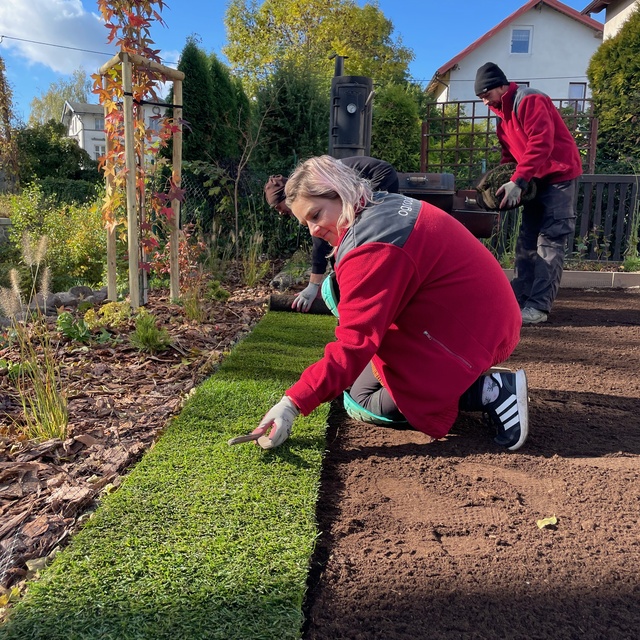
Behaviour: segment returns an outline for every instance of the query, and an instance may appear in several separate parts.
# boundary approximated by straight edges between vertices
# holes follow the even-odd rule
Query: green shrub
[[[87,203],[95,200],[99,195],[100,187],[94,182],[86,180],[75,180],[63,178],[46,177],[40,183],[43,195],[50,198],[57,203],[65,203],[69,204],[80,203]]]
[[[90,329],[105,327],[110,327],[115,330],[126,324],[131,316],[131,308],[128,302],[123,301],[118,302],[112,301],[101,306],[97,312],[93,309],[88,309],[84,316],[84,321]]]
[[[634,173],[638,160],[638,148],[640,144],[640,135],[638,125],[638,115],[640,108],[640,8],[636,8],[622,26],[615,36],[605,40],[592,57],[587,70],[587,74],[592,91],[595,114],[598,118],[598,142],[597,165],[599,172],[616,173]]]
[[[88,342],[91,337],[91,333],[87,324],[82,318],[76,320],[70,312],[64,312],[58,315],[56,325],[59,332],[60,332],[67,338],[81,342]]]
[[[79,281],[85,282],[90,286],[95,286],[101,283],[106,263],[106,235],[101,214],[101,204],[98,200],[90,204],[57,204],[49,197],[45,196],[42,189],[37,185],[31,185],[20,194],[11,197],[11,222],[10,239],[15,246],[19,246],[25,231],[35,237],[46,236],[50,239],[47,261],[51,271],[53,291],[65,290]]]

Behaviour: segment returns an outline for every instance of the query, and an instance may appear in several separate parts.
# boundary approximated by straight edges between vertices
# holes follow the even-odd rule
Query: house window
[[[511,41],[511,54],[529,54],[531,51],[532,27],[519,27],[512,30]]]
[[[569,91],[568,98],[575,100],[584,100],[586,96],[586,83],[578,83],[571,82],[569,85]]]
[[[517,80],[515,81],[518,87],[528,88],[530,86],[530,82],[528,81],[517,81]]]
[[[569,106],[573,108],[577,111],[585,111],[586,83],[578,83],[570,82],[568,95],[569,99],[564,106]]]
[[[100,158],[100,157],[105,155],[106,151],[106,146],[104,145],[95,145],[94,148],[94,158],[97,162]]]
[[[159,118],[153,116],[148,119],[150,120],[149,121],[147,127],[147,131],[152,131],[157,133],[159,130]]]
[[[104,118],[100,117],[96,117],[95,120],[95,130],[102,131],[104,130]]]

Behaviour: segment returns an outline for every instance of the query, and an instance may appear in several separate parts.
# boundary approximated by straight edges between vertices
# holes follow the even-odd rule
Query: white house
[[[93,159],[97,160],[106,153],[106,137],[104,129],[104,106],[97,104],[70,102],[66,101],[63,110],[61,121],[66,126],[68,137],[74,138],[82,149],[86,150]],[[164,109],[160,106],[143,104],[143,111],[145,124],[148,129],[157,129],[158,123],[156,116],[164,114]]]
[[[100,105],[65,101],[62,116],[62,122],[66,127],[68,137],[75,139],[80,147],[85,150],[95,160],[106,153],[106,138],[104,130],[104,107]]]
[[[598,13],[605,9],[604,32],[604,38],[606,39],[615,35],[619,30],[622,25],[630,16],[632,12],[640,7],[640,0],[594,0],[588,4],[588,6],[580,12],[585,15],[589,15],[593,13]]]
[[[474,82],[477,69],[489,60],[499,65],[509,80],[541,90],[552,98],[579,100],[590,96],[586,74],[590,59],[602,42],[604,25],[556,0],[530,0],[438,69],[426,89],[440,102],[477,100],[474,91]]]

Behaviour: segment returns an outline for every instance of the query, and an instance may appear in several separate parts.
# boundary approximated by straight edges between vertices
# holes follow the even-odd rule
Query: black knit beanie
[[[475,94],[480,95],[494,88],[510,84],[503,71],[493,62],[488,62],[479,68],[476,75],[475,84]]]

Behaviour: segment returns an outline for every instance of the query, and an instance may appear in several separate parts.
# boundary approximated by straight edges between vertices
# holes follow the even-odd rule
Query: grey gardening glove
[[[306,312],[310,309],[313,302],[317,296],[321,284],[309,283],[305,289],[297,295],[292,304],[291,308],[299,311]]]
[[[505,195],[500,204],[500,209],[510,209],[516,207],[519,203],[521,198],[522,190],[515,182],[509,181],[501,186],[496,192],[496,196]]]
[[[261,430],[264,434],[256,441],[263,449],[270,449],[280,446],[290,435],[292,428],[293,422],[299,413],[299,409],[295,405],[287,396],[283,396],[279,403],[273,406],[262,419],[255,431]],[[271,425],[272,428],[267,435],[267,431]]]

